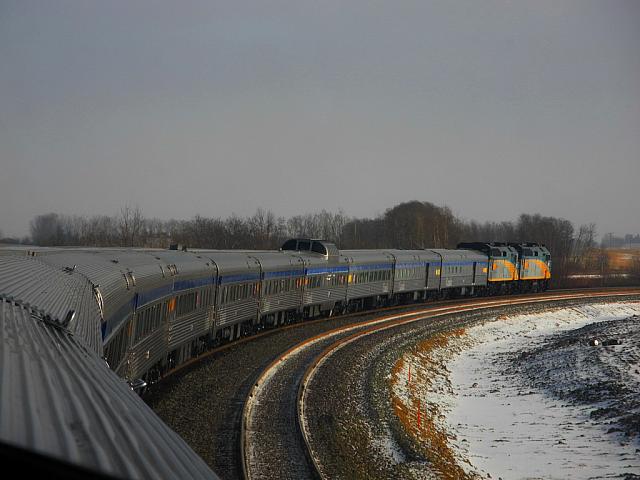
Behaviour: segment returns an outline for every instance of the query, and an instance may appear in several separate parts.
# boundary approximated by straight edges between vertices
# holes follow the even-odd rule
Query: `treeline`
[[[287,219],[277,216],[272,212],[259,209],[250,217],[231,216],[226,218],[209,218],[198,215],[189,220],[163,220],[145,217],[140,209],[126,206],[115,216],[73,216],[51,213],[36,216],[30,223],[31,243],[41,246],[76,246],[165,248],[175,243],[194,248],[221,249],[276,249],[290,236],[304,235],[335,240],[340,238],[342,230],[349,219],[342,213],[323,212],[296,216]]]
[[[166,248],[176,243],[192,248],[227,249],[276,249],[288,238],[297,236],[327,239],[336,243],[339,248],[404,248],[411,249],[434,248],[454,248],[458,243],[467,241],[532,242],[544,243],[552,251],[554,275],[562,277],[569,271],[571,264],[579,260],[586,250],[594,246],[595,224],[583,225],[576,232],[572,223],[564,219],[539,215],[522,214],[516,221],[488,222],[464,221],[455,216],[448,207],[438,206],[428,202],[412,201],[397,205],[374,219],[349,218],[343,212],[333,213],[324,211],[285,218],[276,216],[272,211],[258,209],[254,215],[247,217],[233,215],[226,218],[197,216],[188,220],[163,220],[145,217],[140,209],[126,206],[115,216],[71,216],[52,213],[36,216],[31,223],[31,239],[34,244],[42,246],[73,246]]]
[[[575,235],[574,228],[571,222],[564,219],[539,215],[522,214],[516,221],[488,222],[465,221],[456,217],[449,208],[436,206],[428,202],[413,201],[400,204],[388,210],[378,218],[371,220],[353,220],[345,225],[343,232],[343,242],[346,248],[454,248],[459,242],[533,242],[545,244],[552,253],[554,264],[554,273],[560,276],[566,275],[571,258],[580,254],[576,251],[594,246],[595,225],[582,226],[579,231],[582,235]]]

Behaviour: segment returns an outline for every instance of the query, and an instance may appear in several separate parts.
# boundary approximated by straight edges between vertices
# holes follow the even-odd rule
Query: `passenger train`
[[[71,248],[0,249],[0,319],[4,324],[17,317],[32,319],[34,331],[24,336],[19,322],[14,324],[13,339],[5,335],[0,346],[5,359],[4,374],[13,360],[17,371],[33,370],[44,386],[29,398],[36,413],[72,388],[67,363],[55,352],[64,344],[87,359],[86,373],[92,378],[76,379],[88,393],[97,385],[117,380],[138,392],[181,364],[216,345],[267,328],[295,321],[439,298],[490,295],[547,290],[551,278],[551,252],[541,244],[463,243],[456,249],[388,250],[339,250],[333,243],[315,239],[299,238],[287,240],[279,251],[245,251],[189,250],[176,246],[168,250]],[[99,407],[77,404],[74,412],[69,405],[57,408],[68,415],[69,435],[37,442],[46,454],[67,458],[77,442],[72,425],[92,415],[84,409]],[[126,468],[149,468],[140,475],[160,476],[157,465],[172,471],[162,446],[149,450],[150,460],[142,467],[120,460],[103,471],[119,474]],[[112,446],[124,459],[139,440],[127,431],[121,444],[112,440]],[[24,438],[0,425],[0,440],[29,448],[29,438]],[[128,398],[121,385],[112,387],[128,410],[144,411],[144,405]],[[26,344],[35,352],[31,357],[14,352],[14,344]],[[180,468],[205,469],[187,454]],[[88,454],[78,450],[76,464],[92,464]],[[143,421],[138,428],[162,430],[153,420]],[[51,363],[37,360],[37,351],[49,351]],[[184,470],[179,473],[198,478],[198,472]],[[118,375],[109,378],[105,364]],[[72,446],[60,447],[60,437]],[[59,376],[62,387],[49,379]]]

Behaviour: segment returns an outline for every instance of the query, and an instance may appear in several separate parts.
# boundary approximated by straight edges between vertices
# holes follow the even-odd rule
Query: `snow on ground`
[[[438,423],[449,434],[451,447],[460,464],[468,473],[497,478],[554,478],[563,479],[622,478],[626,475],[640,474],[640,303],[591,305],[499,319],[467,330],[464,341],[473,343],[449,362],[448,388],[431,389],[430,399],[437,402],[442,414]],[[589,345],[594,339],[613,345]]]

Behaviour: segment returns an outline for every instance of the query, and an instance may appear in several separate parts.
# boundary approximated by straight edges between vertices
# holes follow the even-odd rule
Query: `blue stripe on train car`
[[[242,274],[238,275],[233,275],[218,277],[218,283],[221,284],[234,283],[248,281],[256,281],[260,279],[259,274]]]
[[[392,263],[387,263],[383,264],[379,264],[361,265],[356,265],[350,266],[350,271],[357,271],[378,270],[392,269],[393,265]]]
[[[161,287],[156,288],[152,290],[144,292],[138,292],[137,297],[137,303],[136,305],[138,308],[142,306],[150,303],[160,298],[167,296],[171,294],[173,290],[173,284],[168,284]]]
[[[301,270],[292,270],[288,271],[283,271],[265,272],[264,274],[264,278],[267,279],[273,278],[290,277],[296,277],[303,276],[304,272]]]
[[[174,283],[173,291],[176,292],[185,290],[214,284],[214,277],[206,277],[201,279],[179,280]]]
[[[405,262],[401,263],[397,263],[396,266],[397,269],[404,268],[427,267],[425,266],[430,262]]]
[[[310,275],[317,274],[340,273],[348,273],[348,267],[346,266],[330,267],[326,267],[319,267],[309,268],[305,269],[305,274]]]

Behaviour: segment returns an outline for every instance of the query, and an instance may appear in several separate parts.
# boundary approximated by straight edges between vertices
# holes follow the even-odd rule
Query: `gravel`
[[[390,393],[391,371],[403,353],[418,343],[461,327],[467,327],[507,313],[511,315],[540,312],[557,305],[567,306],[590,303],[585,299],[578,301],[569,301],[495,309],[478,313],[457,314],[418,322],[369,335],[342,348],[329,358],[314,377],[307,390],[306,414],[310,432],[310,443],[320,462],[323,475],[327,478],[475,478],[475,474],[469,474],[446,463],[447,450],[432,438],[427,441],[416,441],[416,431],[407,431],[406,424],[399,420],[399,413]],[[428,421],[428,412],[423,412],[422,422]],[[603,303],[603,298],[592,300]]]

